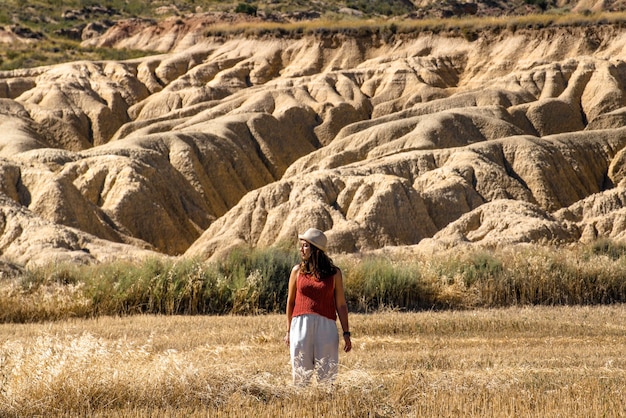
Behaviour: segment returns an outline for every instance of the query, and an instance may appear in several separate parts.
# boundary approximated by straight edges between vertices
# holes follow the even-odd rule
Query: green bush
[[[286,305],[286,299],[288,288],[288,281],[291,270],[295,264],[299,262],[299,257],[296,250],[273,248],[261,250],[255,249],[240,248],[231,252],[225,260],[217,264],[217,269],[223,277],[228,278],[233,293],[236,297],[233,301],[233,309],[238,313],[250,313],[283,311]],[[249,304],[251,298],[255,303]]]
[[[431,308],[433,301],[432,292],[427,283],[422,280],[419,265],[399,263],[383,258],[374,258],[368,257],[345,270],[344,275],[346,298],[351,309],[363,312],[387,308],[394,309],[405,309],[414,310]]]
[[[531,5],[538,6],[541,10],[545,11],[548,8],[549,4],[548,5],[548,0],[525,0],[525,3]]]
[[[257,7],[253,5],[246,3],[239,3],[235,8],[234,12],[237,13],[241,13],[250,15],[255,16],[257,13]]]

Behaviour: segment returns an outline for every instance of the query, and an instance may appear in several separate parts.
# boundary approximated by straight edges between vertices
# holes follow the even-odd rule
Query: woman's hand
[[[350,335],[344,335],[344,350],[346,353],[352,350],[352,344]]]
[[[285,336],[284,337],[284,341],[287,346],[291,345],[290,344],[290,335],[289,331],[287,331]]]

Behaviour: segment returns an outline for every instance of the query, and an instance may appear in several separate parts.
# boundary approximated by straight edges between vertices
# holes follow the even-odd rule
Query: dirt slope
[[[315,35],[298,38],[203,38],[184,43],[164,54],[125,62],[81,62],[0,73],[0,252],[3,260],[25,264],[63,257],[97,262],[117,253],[130,257],[163,254],[211,258],[237,245],[265,245],[294,240],[296,232],[313,226],[329,231],[332,251],[361,251],[396,246],[506,245],[525,242],[564,244],[624,236],[624,186],[626,31],[617,25],[483,32],[474,42],[454,33],[384,38],[376,36]]]

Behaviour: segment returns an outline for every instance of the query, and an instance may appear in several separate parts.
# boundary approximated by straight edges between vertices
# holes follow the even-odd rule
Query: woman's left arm
[[[348,317],[348,310],[344,290],[342,274],[340,269],[338,269],[334,277],[335,288],[334,293],[336,309],[343,332],[344,344],[344,351],[349,352],[352,347]]]

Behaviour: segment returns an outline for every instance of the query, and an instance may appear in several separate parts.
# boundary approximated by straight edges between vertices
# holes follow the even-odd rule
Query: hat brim
[[[315,243],[311,241],[311,240],[304,236],[299,234],[298,237],[301,240],[303,240],[307,242],[311,245],[315,247],[321,251],[325,253],[326,253],[326,249],[321,247]]]

